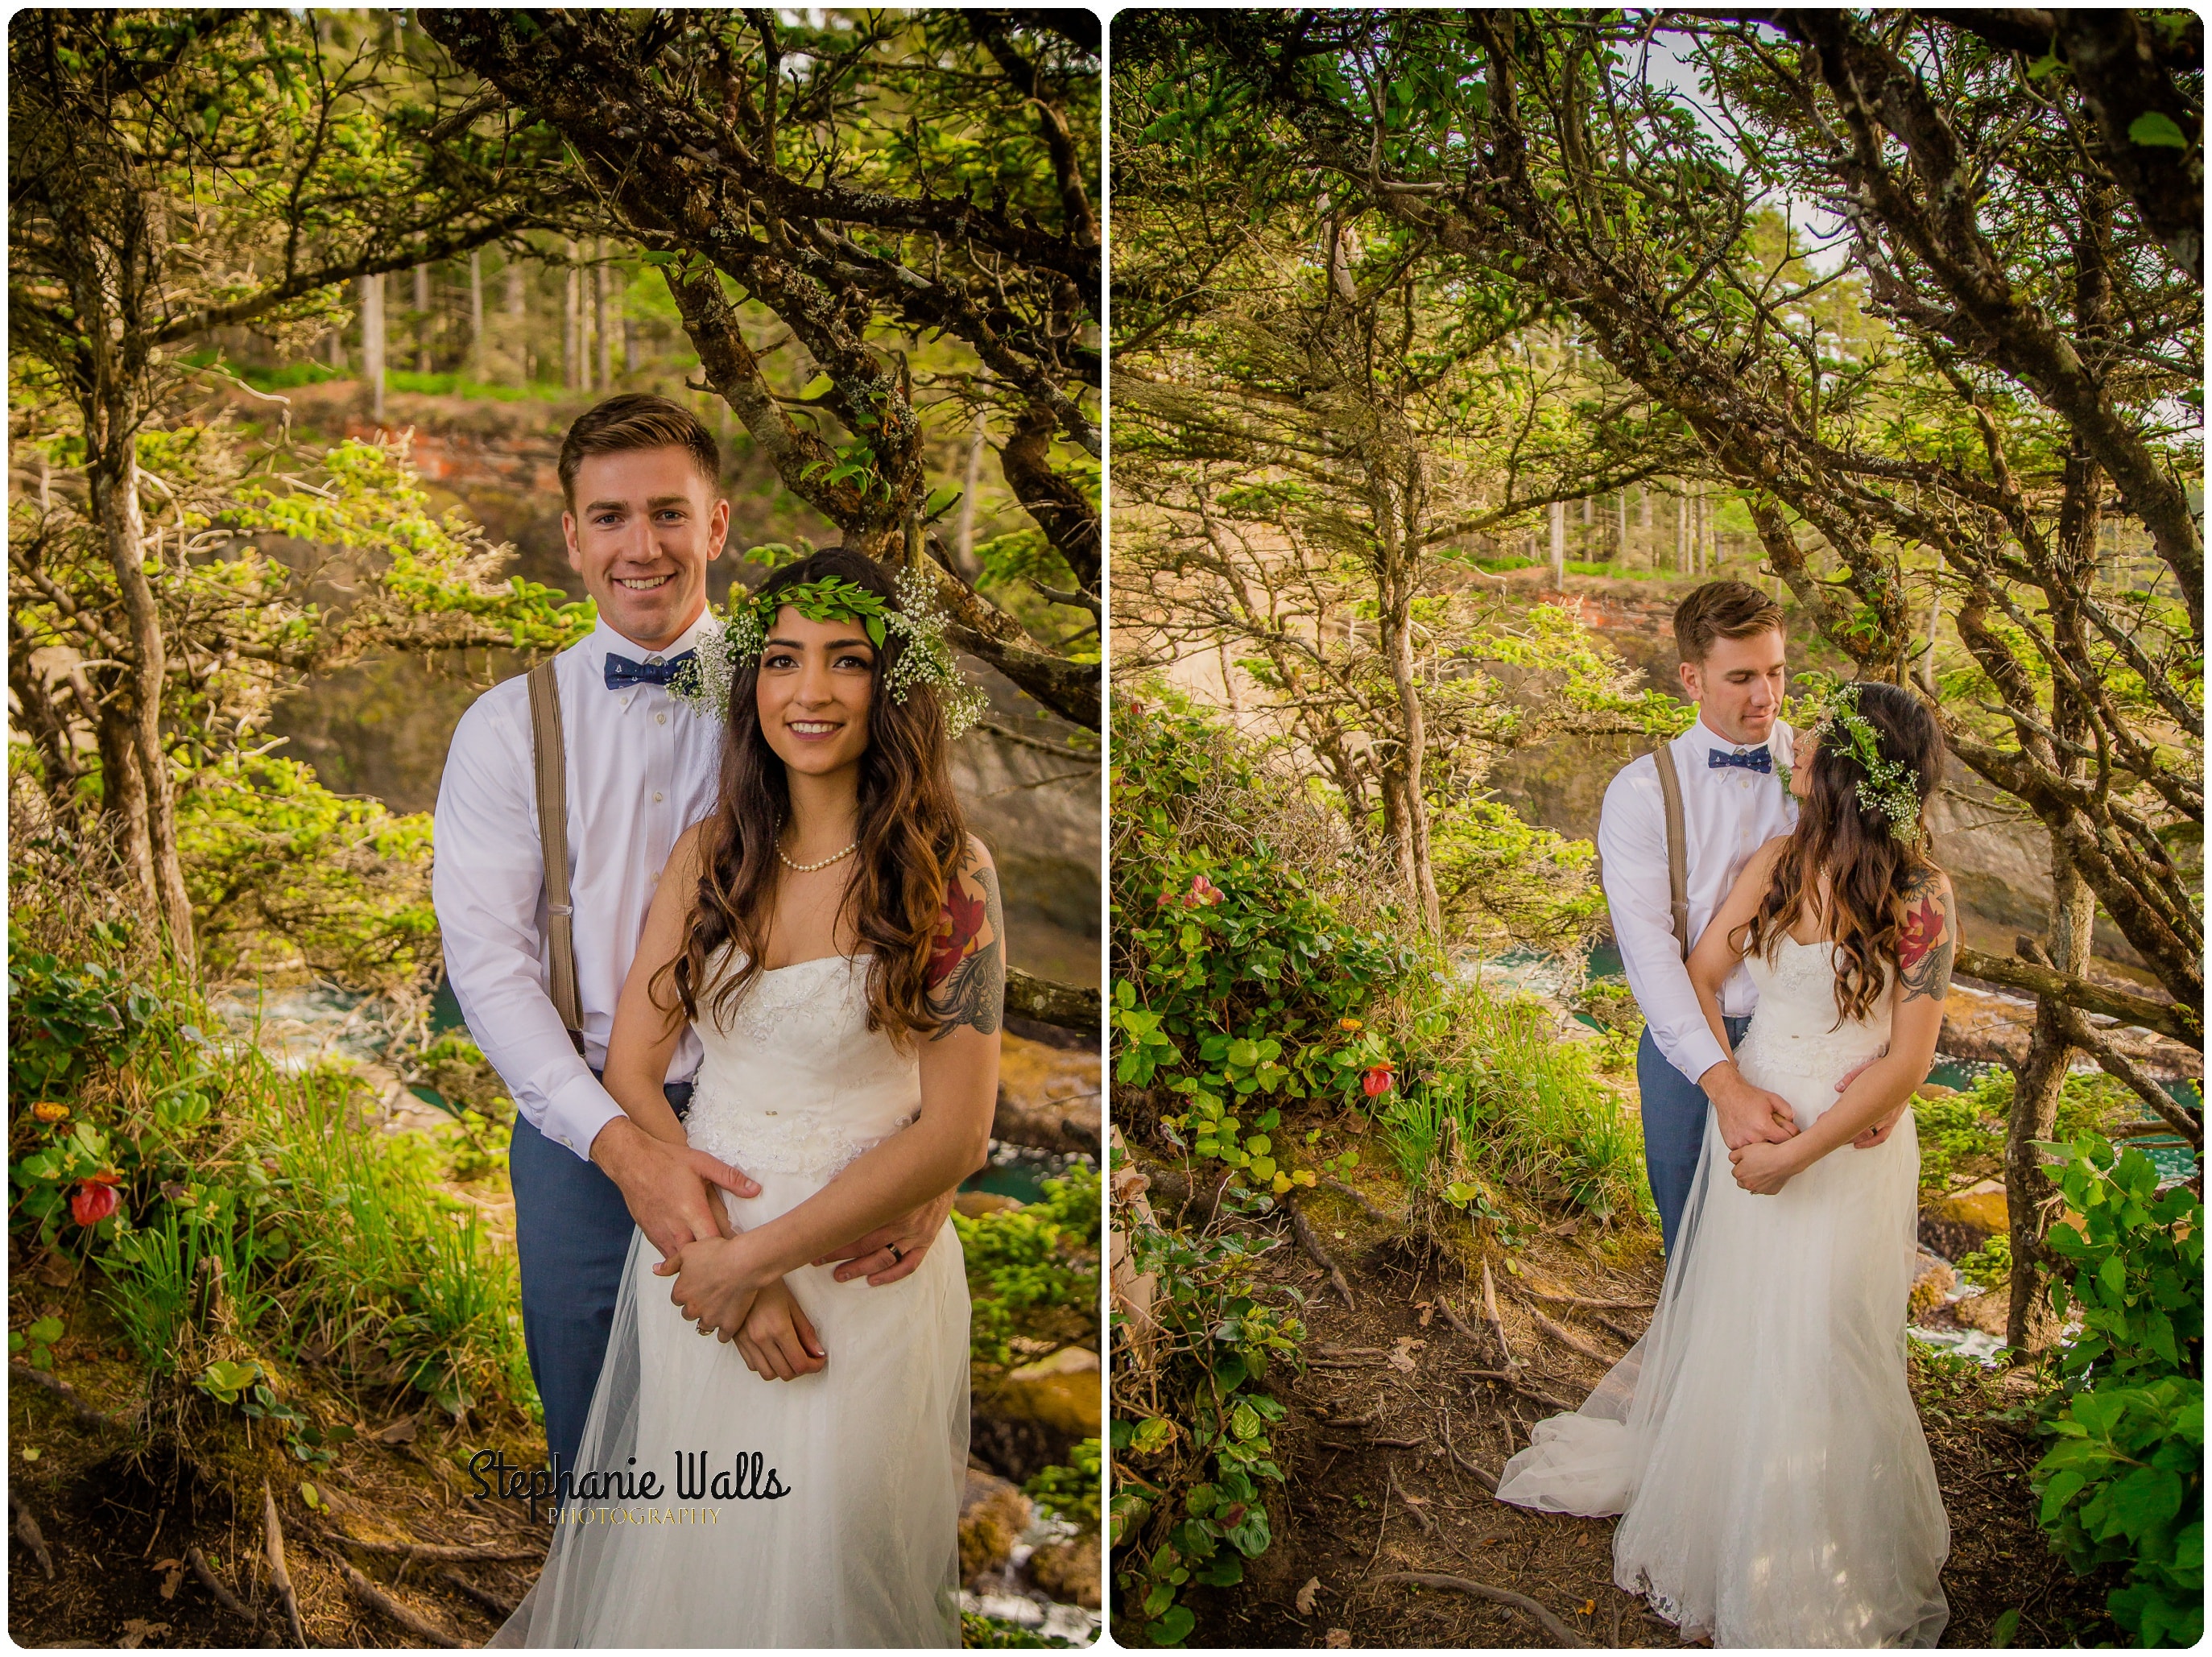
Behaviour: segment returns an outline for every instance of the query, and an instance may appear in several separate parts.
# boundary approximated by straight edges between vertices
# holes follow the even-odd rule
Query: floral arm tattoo
[[[1923,997],[1941,1001],[1948,995],[1956,946],[1956,935],[1951,899],[1940,876],[1931,871],[1917,877],[1905,891],[1905,916],[1899,948],[1900,974],[1905,1001]]]
[[[944,923],[934,942],[927,976],[929,1007],[940,1022],[932,1040],[941,1039],[960,1027],[971,1027],[983,1035],[998,1032],[1001,1023],[1006,980],[1003,926],[996,871],[987,865],[976,866],[948,884]]]

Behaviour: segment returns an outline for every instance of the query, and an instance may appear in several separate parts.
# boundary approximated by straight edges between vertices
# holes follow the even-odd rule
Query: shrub
[[[444,1190],[449,1149],[421,1135],[381,1135],[364,1116],[362,1083],[346,1073],[318,1070],[289,1077],[251,1044],[207,1035],[208,1013],[194,985],[170,971],[149,986],[112,960],[70,962],[41,953],[18,931],[10,974],[10,1075],[40,1079],[42,1096],[10,1099],[11,1233],[81,1255],[100,1270],[106,1297],[152,1381],[184,1388],[212,1362],[249,1367],[264,1379],[228,1391],[252,1401],[310,1338],[336,1349],[352,1383],[408,1384],[457,1414],[487,1399],[529,1414],[536,1404],[520,1335],[514,1255],[490,1245],[473,1205]]]
[[[963,1250],[971,1296],[971,1362],[980,1369],[1003,1369],[1029,1359],[1030,1353],[1017,1357],[1017,1344],[1058,1348],[1084,1339],[1096,1340],[1099,1269],[1097,1240],[1101,1183],[1097,1170],[1077,1166],[1063,1177],[1045,1181],[1040,1201],[974,1217],[955,1213],[953,1221]]]
[[[2042,1523],[2054,1546],[2078,1574],[2107,1563],[2125,1563],[2128,1581],[2106,1602],[2114,1620],[2136,1644],[2192,1646],[2202,1635],[2203,1481],[2203,1206],[2182,1185],[2159,1193],[2156,1167],[2134,1147],[2117,1156],[2104,1138],[2084,1132],[2066,1145],[2057,1187],[2081,1223],[2054,1224],[2045,1241],[2057,1263],[2049,1290],[2057,1312],[2080,1307],[2082,1332],[2058,1357],[2064,1399],[2048,1428],[2059,1440],[2033,1472]]]
[[[1266,1430],[1286,1411],[1261,1385],[1273,1360],[1294,1356],[1304,1331],[1295,1312],[1303,1299],[1292,1287],[1265,1292],[1255,1282],[1259,1260],[1281,1241],[1262,1234],[1231,1233],[1193,1237],[1142,1220],[1131,1209],[1124,1214],[1133,1270],[1155,1275],[1160,1290],[1152,1308],[1158,1326],[1147,1364],[1116,1367],[1116,1409],[1110,1432],[1116,1460],[1110,1545],[1125,1558],[1115,1579],[1123,1598],[1153,1645],[1179,1645],[1194,1625],[1194,1614],[1179,1600],[1188,1585],[1231,1586],[1243,1580],[1243,1561],[1263,1553],[1273,1539],[1261,1485],[1285,1482]],[[1224,1196],[1224,1211],[1233,1214],[1270,1199],[1234,1189]]]

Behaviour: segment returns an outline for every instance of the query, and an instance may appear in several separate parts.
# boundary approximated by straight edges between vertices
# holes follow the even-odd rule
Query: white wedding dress
[[[833,1281],[833,1267],[804,1267],[787,1278],[829,1354],[824,1369],[787,1382],[756,1377],[733,1344],[701,1337],[669,1299],[673,1279],[653,1274],[658,1252],[636,1235],[580,1454],[577,1471],[657,1475],[658,1495],[574,1499],[563,1512],[540,1581],[493,1644],[568,1647],[957,1647],[961,1642],[957,1525],[968,1448],[969,1303],[961,1251],[949,1221],[913,1275],[890,1286]],[[763,974],[732,1011],[730,1029],[697,1026],[706,1050],[686,1125],[689,1140],[758,1180],[757,1198],[723,1198],[737,1226],[757,1228],[811,1197],[864,1150],[913,1121],[920,1103],[917,1057],[866,1028],[865,958],[822,957]]]
[[[1621,1514],[1614,1536],[1614,1580],[1691,1636],[1735,1647],[1934,1647],[1948,1618],[1940,1578],[1950,1530],[1905,1369],[1906,1304],[1917,1254],[1917,1141],[1909,1113],[1881,1147],[1834,1151],[1767,1197],[1739,1187],[1714,1119],[1651,1326],[1576,1413],[1543,1420],[1501,1476],[1498,1499],[1529,1508],[1586,1515]],[[1784,939],[1773,962],[1748,958],[1760,1001],[1736,1059],[1744,1078],[1788,1100],[1802,1130],[1836,1102],[1835,1081],[1887,1045],[1892,998],[1885,992],[1869,1019],[1837,1025],[1832,945]]]

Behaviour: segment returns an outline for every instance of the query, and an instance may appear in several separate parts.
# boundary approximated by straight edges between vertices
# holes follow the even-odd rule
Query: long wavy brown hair
[[[1864,1018],[1884,992],[1896,966],[1906,910],[1905,893],[1917,878],[1935,869],[1923,817],[1917,817],[1910,839],[1898,839],[1880,805],[1859,795],[1867,774],[1841,731],[1815,744],[1797,824],[1775,865],[1772,880],[1757,913],[1743,929],[1743,951],[1771,959],[1799,917],[1817,914],[1837,948],[1838,964],[1835,994],[1840,1023]],[[1930,711],[1912,694],[1891,683],[1858,682],[1856,707],[1874,732],[1881,758],[1914,772],[1922,810],[1941,779],[1945,754],[1941,731]]]
[[[967,848],[966,825],[950,780],[945,720],[933,689],[915,684],[902,702],[885,691],[885,682],[908,644],[891,630],[875,652],[874,683],[858,791],[858,843],[836,920],[852,920],[859,951],[867,954],[868,1027],[902,1042],[940,1023],[928,1011],[927,974],[951,879]],[[775,842],[791,812],[787,772],[763,732],[757,704],[759,659],[739,665],[732,683],[716,810],[702,829],[700,872],[682,952],[662,969],[687,1017],[697,1023],[703,1000],[719,1025],[758,975],[769,949],[781,867]],[[865,555],[841,548],[823,549],[774,573],[759,590],[762,596],[833,576],[865,587],[897,608],[893,581],[882,566]],[[709,959],[726,944],[733,945],[732,958],[709,978]]]

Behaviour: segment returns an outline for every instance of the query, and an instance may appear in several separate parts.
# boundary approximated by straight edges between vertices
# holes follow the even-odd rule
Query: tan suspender
[[[549,913],[549,939],[552,952],[551,1000],[579,1053],[584,1051],[580,990],[576,974],[566,828],[565,753],[553,658],[532,669],[528,677],[542,858]]]
[[[1680,779],[1671,756],[1671,744],[1661,746],[1653,755],[1662,797],[1666,834],[1672,926],[1682,957],[1686,959],[1690,950],[1686,877],[1686,855],[1685,816]]]

